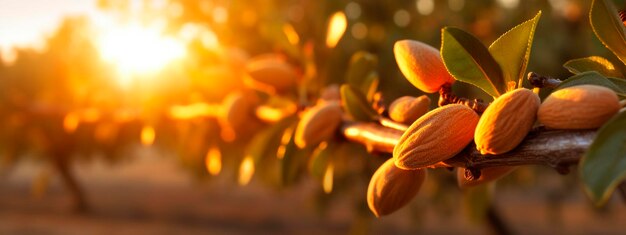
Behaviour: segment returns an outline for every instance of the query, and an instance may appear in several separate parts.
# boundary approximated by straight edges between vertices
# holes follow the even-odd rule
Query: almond
[[[254,88],[272,93],[275,92],[282,92],[294,87],[297,81],[297,74],[294,68],[286,62],[275,57],[265,56],[250,60],[246,66],[246,70],[248,74],[245,78],[246,84]]]
[[[548,96],[541,105],[538,111],[538,120],[548,128],[557,129],[593,129],[601,126],[619,111],[620,108],[618,96],[611,90],[607,88],[595,85],[580,85],[557,90]]]
[[[485,111],[482,115],[477,125],[474,137],[477,149],[483,154],[491,154],[495,155],[505,153],[516,147],[521,142],[531,129],[536,119],[537,111],[541,102],[539,96],[530,90],[524,88],[520,88],[509,92],[497,98]]]
[[[243,93],[238,92],[234,92],[226,96],[222,102],[221,109],[221,113],[219,116],[219,121],[223,126],[227,126],[233,129],[236,129],[244,125],[246,121],[253,117],[252,114],[253,104],[246,97]]]
[[[481,169],[481,173],[479,179],[470,180],[466,179],[465,174],[465,168],[457,168],[457,183],[460,188],[466,188],[471,187],[490,182],[497,180],[507,175],[517,168],[516,167],[510,166],[504,166],[502,167],[493,167]]]
[[[323,88],[320,94],[320,100],[327,101],[339,101],[341,100],[340,87],[336,84],[332,84]]]
[[[330,138],[339,126],[342,120],[342,111],[339,102],[324,102],[313,107],[305,112],[297,126],[294,138],[295,144],[300,148],[317,145],[324,140]]]
[[[254,120],[253,111],[257,104],[256,98],[252,93],[234,92],[226,96],[222,102],[220,109],[220,113],[218,117],[218,121],[221,127],[221,135],[224,140],[228,142],[234,141],[237,137],[237,132],[248,129],[249,124],[254,123],[249,120]]]
[[[395,166],[393,159],[389,159],[379,167],[372,177],[369,184],[367,194],[367,200],[370,210],[378,217],[390,214],[394,212],[409,203],[415,197],[426,177],[426,169],[408,170],[404,170]]]
[[[454,79],[447,70],[441,58],[439,50],[422,42],[411,40],[400,40],[395,43],[394,48],[395,59],[403,75],[415,86],[424,92],[431,93],[437,92],[441,86],[447,83],[450,84],[454,83]]]
[[[402,123],[407,124],[411,124],[416,120],[427,112],[428,112],[430,105],[430,100],[427,96],[423,95],[419,97],[404,96],[397,99],[389,105],[389,115],[392,120]]]
[[[441,161],[446,160],[454,156],[463,150],[473,139],[474,133],[479,117],[472,109],[466,106],[458,104],[450,104],[433,110],[416,120],[403,134],[393,151],[396,166],[403,169],[414,169],[426,167]]]

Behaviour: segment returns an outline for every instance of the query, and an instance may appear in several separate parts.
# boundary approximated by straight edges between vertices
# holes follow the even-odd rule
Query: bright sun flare
[[[130,24],[120,27],[110,27],[103,32],[98,41],[98,48],[103,59],[115,65],[121,74],[120,78],[122,83],[127,83],[130,76],[157,72],[170,63],[183,57],[186,52],[185,44],[181,41],[174,38],[163,35],[157,27],[146,27],[136,24]]]

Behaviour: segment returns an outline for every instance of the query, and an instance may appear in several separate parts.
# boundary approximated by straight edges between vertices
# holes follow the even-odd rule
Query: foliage
[[[580,163],[581,176],[587,193],[596,205],[603,205],[614,190],[617,184],[623,180],[626,170],[623,166],[622,160],[625,154],[623,148],[623,112],[602,126],[591,146]],[[615,66],[607,59],[597,56],[568,61],[565,65],[572,73],[578,74],[563,82],[560,87],[569,86],[576,84],[593,84],[605,86],[614,90],[620,97],[625,97],[624,92],[626,82],[623,77],[625,71]],[[618,16],[616,9],[609,0],[593,0],[589,15],[590,23],[598,39],[626,65],[626,28]],[[584,72],[594,70],[598,72]]]
[[[454,77],[458,80],[470,83],[480,88],[493,97],[497,97],[516,87],[522,86],[525,73],[528,63],[533,42],[534,34],[541,12],[539,12],[534,18],[515,27],[504,34],[494,41],[488,49],[477,39],[468,33],[456,28],[444,28],[442,31],[442,40],[441,53],[447,68]]]
[[[581,178],[585,186],[586,192],[597,205],[601,205],[605,204],[619,183],[626,178],[626,150],[623,145],[626,141],[626,135],[623,130],[626,128],[626,113],[623,112],[617,115],[600,129],[594,141],[580,163],[580,170]]]

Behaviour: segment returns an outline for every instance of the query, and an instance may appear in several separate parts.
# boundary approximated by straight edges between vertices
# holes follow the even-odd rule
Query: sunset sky
[[[0,49],[5,60],[12,56],[9,49],[16,46],[22,47],[27,46],[41,46],[44,36],[52,33],[63,17],[70,15],[87,15],[96,13],[96,0],[0,0]]]

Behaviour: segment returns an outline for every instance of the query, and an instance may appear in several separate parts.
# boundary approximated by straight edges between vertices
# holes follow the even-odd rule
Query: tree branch
[[[596,134],[596,130],[548,130],[542,127],[538,127],[531,131],[520,145],[513,150],[507,153],[495,156],[486,156],[481,154],[476,148],[474,143],[469,144],[463,151],[452,158],[431,166],[431,168],[450,167],[459,167],[475,169],[502,166],[537,165],[545,165],[554,168],[561,173],[567,173],[570,165],[577,164],[583,153],[588,148]],[[362,144],[370,150],[385,153],[392,153],[394,147],[398,142],[402,132],[394,129],[381,126],[374,123],[363,123],[345,122],[341,128],[341,132],[348,140]]]

